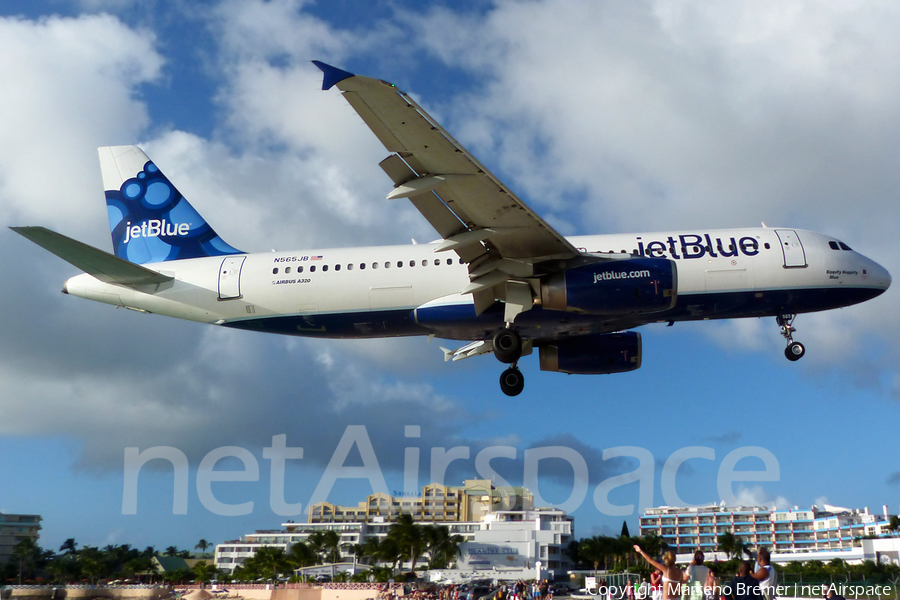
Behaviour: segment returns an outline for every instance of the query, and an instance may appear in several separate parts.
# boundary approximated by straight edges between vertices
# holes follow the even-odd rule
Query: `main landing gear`
[[[792,325],[793,321],[796,316],[795,314],[784,314],[776,317],[776,321],[781,329],[781,335],[787,340],[787,346],[785,349],[785,355],[788,360],[793,361],[799,360],[805,353],[805,349],[802,344],[793,340],[793,333],[797,331]]]
[[[524,377],[517,367],[517,363],[522,353],[522,340],[519,334],[508,326],[496,333],[493,338],[493,352],[499,361],[512,366],[502,373],[500,379],[500,386],[503,393],[509,396],[517,396],[524,390]]]

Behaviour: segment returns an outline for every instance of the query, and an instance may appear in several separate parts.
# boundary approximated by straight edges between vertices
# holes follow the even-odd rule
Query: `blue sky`
[[[312,58],[393,82],[410,93],[462,143],[537,212],[566,234],[781,225],[832,233],[896,273],[900,142],[900,8],[876,2],[819,3],[579,2],[560,0],[467,3],[247,1],[193,2],[62,1],[0,4],[0,78],[0,221],[4,225],[44,225],[107,250],[110,244],[95,147],[140,143],[227,242],[248,251],[430,241],[436,235],[410,205],[382,200],[391,185],[377,165],[386,152],[336,92],[323,92]],[[539,371],[536,356],[523,359],[527,391],[511,400],[496,386],[501,366],[489,356],[444,365],[438,345],[421,340],[323,341],[270,337],[119,311],[58,293],[73,268],[6,230],[0,237],[6,267],[0,329],[0,511],[42,514],[44,547],[55,549],[70,536],[80,543],[192,548],[201,537],[217,543],[285,521],[270,508],[269,462],[263,452],[279,434],[305,454],[286,469],[285,501],[307,504],[349,426],[364,426],[389,490],[402,490],[405,447],[421,450],[419,484],[427,483],[433,449],[467,447],[471,455],[448,468],[448,485],[477,475],[475,456],[486,447],[511,446],[517,458],[491,460],[491,468],[514,485],[523,483],[526,450],[553,447],[576,451],[588,465],[587,496],[575,512],[577,536],[618,533],[623,517],[636,532],[638,511],[626,517],[603,514],[591,500],[600,482],[638,467],[635,460],[601,458],[605,448],[642,447],[654,456],[653,504],[661,504],[663,467],[672,455],[696,445],[713,449],[714,460],[690,459],[677,471],[676,492],[687,503],[719,502],[716,477],[724,456],[746,446],[765,448],[779,462],[778,480],[735,484],[734,492],[744,503],[807,507],[815,503],[900,511],[896,432],[900,381],[900,316],[895,289],[868,304],[796,319],[808,355],[789,364],[774,319],[646,327],[642,369],[617,376],[569,376]],[[258,481],[212,483],[215,498],[228,503],[255,502],[247,516],[219,516],[202,504],[195,484],[200,460],[223,445],[246,449],[260,467]],[[175,447],[191,461],[187,515],[173,514],[173,474],[150,462],[139,477],[137,514],[123,514],[125,448]],[[539,493],[548,502],[563,503],[573,488],[573,470],[563,459],[540,462]],[[370,491],[368,479],[338,481],[328,499],[353,504]],[[617,487],[608,498],[615,505],[639,504],[638,483]],[[746,458],[739,470],[763,469],[762,460]],[[420,425],[421,438],[404,438],[405,425]],[[354,448],[345,465],[363,465],[364,457]],[[223,460],[217,469],[240,469],[238,460]]]

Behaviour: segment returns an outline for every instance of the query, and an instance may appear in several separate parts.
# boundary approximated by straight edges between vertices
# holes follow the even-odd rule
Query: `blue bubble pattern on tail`
[[[106,190],[106,198],[115,255],[137,264],[142,264],[192,258],[238,254],[242,252],[225,243],[156,166],[152,161],[148,161],[136,176],[125,181],[119,190]]]

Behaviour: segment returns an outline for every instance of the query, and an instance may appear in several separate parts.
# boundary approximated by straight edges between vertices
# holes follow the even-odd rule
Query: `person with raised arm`
[[[681,569],[675,566],[675,556],[673,552],[667,551],[663,556],[663,563],[658,562],[641,549],[639,545],[635,544],[633,549],[645,559],[648,563],[661,571],[662,575],[663,592],[662,596],[663,600],[675,600],[681,598],[681,585],[684,575]]]

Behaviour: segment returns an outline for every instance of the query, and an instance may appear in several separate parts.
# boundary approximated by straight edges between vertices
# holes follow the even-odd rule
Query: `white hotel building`
[[[729,532],[753,550],[763,546],[786,560],[828,560],[835,558],[858,560],[869,557],[863,550],[865,538],[884,538],[892,536],[889,528],[891,517],[888,507],[884,506],[881,514],[874,514],[868,509],[850,509],[826,505],[822,508],[798,509],[782,510],[763,507],[725,507],[718,504],[698,507],[660,507],[647,509],[640,519],[641,535],[655,533],[678,554],[690,554],[699,549],[707,553],[718,550],[717,541],[721,534]],[[893,561],[897,556],[884,554]],[[892,552],[885,546],[884,552]]]
[[[337,531],[340,535],[342,560],[353,562],[352,545],[363,544],[370,537],[386,537],[393,521],[401,514],[410,513],[420,523],[448,526],[451,534],[458,534],[465,538],[457,565],[459,570],[468,572],[534,569],[539,561],[545,571],[564,573],[572,564],[563,550],[573,539],[573,519],[563,511],[549,508],[533,508],[532,494],[523,488],[495,488],[486,480],[467,480],[465,486],[456,488],[432,484],[423,488],[421,499],[374,494],[356,507],[342,507],[324,503],[310,507],[310,523],[284,523],[281,530],[258,531],[241,539],[216,545],[215,567],[231,573],[255,554],[260,547],[273,546],[289,551],[291,545],[306,540],[316,531]],[[439,508],[429,509],[439,498]],[[472,520],[458,520],[461,516]]]

